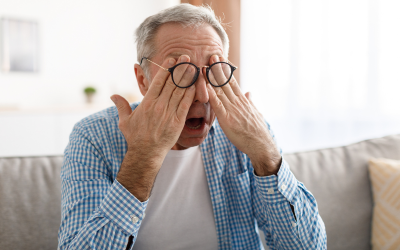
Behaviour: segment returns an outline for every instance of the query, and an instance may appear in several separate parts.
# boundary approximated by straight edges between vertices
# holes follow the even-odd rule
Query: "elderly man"
[[[136,31],[139,64],[134,65],[139,89],[144,96],[142,103],[130,104],[118,94],[111,97],[116,106],[90,116],[76,124],[65,152],[65,158],[62,170],[62,219],[59,234],[59,249],[263,249],[256,227],[264,231],[266,243],[271,249],[326,249],[326,234],[324,224],[318,212],[316,200],[303,184],[298,182],[281,156],[268,125],[250,100],[248,94],[244,95],[233,75],[236,67],[227,60],[229,47],[228,37],[210,8],[183,4],[165,10],[146,19]]]

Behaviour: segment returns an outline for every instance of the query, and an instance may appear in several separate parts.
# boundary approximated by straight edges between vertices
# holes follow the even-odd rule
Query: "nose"
[[[193,101],[194,102],[204,103],[208,103],[209,99],[208,91],[207,90],[206,86],[207,82],[205,74],[204,75],[205,71],[204,68],[201,68],[199,75],[195,83],[196,90],[195,97]]]

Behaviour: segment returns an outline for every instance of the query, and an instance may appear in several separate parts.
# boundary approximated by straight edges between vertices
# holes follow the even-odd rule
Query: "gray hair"
[[[145,57],[152,58],[156,52],[154,42],[154,38],[159,27],[163,24],[171,22],[179,23],[186,27],[190,27],[197,28],[206,23],[212,26],[216,31],[220,37],[223,45],[224,57],[228,59],[229,47],[229,39],[222,25],[222,22],[216,17],[214,12],[210,6],[194,6],[190,4],[180,4],[161,11],[160,12],[145,19],[136,30],[137,55],[137,59],[139,63],[142,58]],[[149,73],[147,67],[143,67],[145,75],[149,80]]]

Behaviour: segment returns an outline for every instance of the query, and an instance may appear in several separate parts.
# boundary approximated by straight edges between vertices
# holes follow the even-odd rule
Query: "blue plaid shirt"
[[[264,231],[267,245],[272,249],[326,249],[326,233],[324,224],[318,212],[317,203],[314,197],[295,177],[290,170],[288,164],[283,160],[277,175],[262,177],[256,176],[249,158],[235,147],[227,138],[216,120],[204,142],[200,146],[213,207],[219,249],[263,249],[256,227]],[[71,134],[69,143],[66,149],[61,173],[62,187],[62,216],[59,234],[59,249],[125,249],[128,243],[129,236],[133,236],[134,245],[143,219],[148,201],[141,202],[119,183],[116,178],[127,149],[126,141],[118,126],[118,112],[114,106],[85,118],[76,124]],[[134,110],[139,103],[131,104]],[[290,204],[294,207],[295,217],[292,211]]]

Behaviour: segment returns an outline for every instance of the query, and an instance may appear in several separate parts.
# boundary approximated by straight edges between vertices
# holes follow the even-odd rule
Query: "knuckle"
[[[219,88],[215,91],[217,96],[220,97],[224,95],[224,91],[220,88]]]
[[[218,106],[216,107],[222,108],[223,106],[223,104],[219,99],[216,104]]]
[[[243,107],[244,106],[242,100],[238,99],[240,98],[235,98],[234,100],[234,104],[239,107]]]
[[[154,85],[159,87],[163,85],[164,83],[159,79],[155,78],[151,84],[153,85],[154,83]]]
[[[235,78],[232,77],[229,82],[230,85],[233,86],[237,86],[238,84]]]
[[[167,85],[174,86],[175,88],[175,85],[173,81],[171,76],[169,76],[166,82]]]
[[[125,109],[126,108],[122,105],[117,105],[119,106],[116,106],[118,111],[124,111]]]
[[[173,92],[173,96],[177,97],[181,97],[184,93],[181,88],[179,88],[177,87]]]

